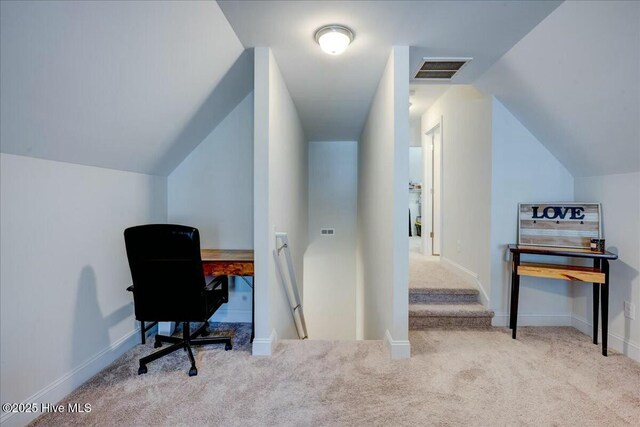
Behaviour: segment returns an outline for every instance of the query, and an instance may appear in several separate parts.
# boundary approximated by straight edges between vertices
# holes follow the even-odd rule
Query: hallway
[[[483,306],[479,301],[479,291],[473,283],[471,278],[465,277],[460,273],[448,266],[437,257],[423,256],[419,250],[419,239],[410,238],[409,265],[409,325],[411,330],[424,330],[434,328],[490,328],[494,312]]]
[[[440,261],[440,257],[426,256],[421,253],[420,248],[420,237],[410,237],[409,266],[409,289],[446,289],[450,291],[458,290],[471,291],[477,291],[472,282],[467,278],[450,268]]]

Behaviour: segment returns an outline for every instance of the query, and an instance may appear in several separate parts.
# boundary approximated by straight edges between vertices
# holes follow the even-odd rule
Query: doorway
[[[423,227],[426,229],[423,235],[423,246],[425,249],[424,253],[434,256],[440,256],[441,252],[442,223],[442,122],[441,121],[426,132],[423,139],[424,173],[425,190],[424,195],[425,203]]]
[[[410,146],[409,150],[409,221],[410,251],[417,252],[421,254],[425,253],[423,245],[422,232],[422,214],[423,208],[422,191],[424,179],[424,170],[423,163],[424,159],[422,145],[417,146]]]

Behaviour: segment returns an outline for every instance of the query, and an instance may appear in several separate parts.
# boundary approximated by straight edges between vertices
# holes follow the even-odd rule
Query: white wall
[[[131,294],[125,290],[131,283],[123,236],[124,229],[130,226],[147,223],[165,223],[167,218],[166,178],[4,154],[0,155],[1,186],[0,191],[1,277],[0,282],[1,324],[1,393],[3,402],[56,402],[138,342]],[[25,424],[28,419],[18,415],[8,420],[3,413],[2,424]]]
[[[168,222],[195,226],[200,230],[202,248],[253,249],[253,95],[251,94],[241,101],[236,107],[168,177]],[[231,281],[229,302],[221,307],[213,317],[212,321],[251,322],[251,289],[242,279]]]
[[[640,195],[640,173],[634,173],[576,178],[575,183],[575,194],[576,200],[602,203],[603,229],[607,250],[620,254],[619,259],[610,263],[609,343],[610,347],[622,352],[640,362]],[[592,288],[587,283],[581,286],[577,285],[573,288],[573,325],[590,336],[592,332]],[[624,317],[623,308],[624,301],[633,302],[636,307],[636,319],[632,320]]]
[[[421,134],[421,124],[419,116],[417,119],[411,121],[409,129],[409,135],[410,140],[409,143],[410,147],[422,147]]]
[[[423,179],[423,170],[422,147],[420,146],[416,147],[409,147],[409,158],[410,164],[409,168],[410,172],[409,179],[410,181],[415,182],[422,183]]]
[[[166,175],[192,151],[250,90],[240,58],[244,48],[216,1],[171,2],[167,1],[1,1],[0,6],[0,111],[2,152],[74,163],[145,173]]]
[[[392,357],[409,357],[408,326],[408,256],[407,221],[409,162],[409,149],[408,72],[408,47],[393,47],[372,103],[358,146],[358,240],[357,271],[358,277],[357,300],[363,304],[358,310],[363,326],[362,334],[365,339],[384,339],[390,347]]]
[[[504,326],[508,324],[508,319],[511,276],[511,266],[505,257],[506,245],[517,242],[517,206],[519,202],[562,201],[572,201],[574,181],[570,173],[503,105],[500,101],[493,98],[492,135],[491,220],[491,280],[486,289],[490,294],[490,306],[496,313],[493,323],[497,326]],[[522,277],[519,306],[519,325],[569,325],[571,321],[571,286],[578,286],[564,281],[526,277]],[[549,257],[541,257],[540,262],[550,262]]]
[[[634,172],[640,171],[640,127],[637,122],[640,115],[640,24],[640,2],[628,1],[565,1],[517,43],[473,84],[485,93],[495,95],[569,170],[575,177]]]
[[[422,118],[423,133],[433,128],[442,120],[442,202],[441,206],[442,226],[441,257],[463,267],[477,277],[488,296],[490,285],[490,268],[489,245],[491,221],[491,169],[492,165],[491,152],[491,100],[470,86],[453,86],[444,93],[425,113]]]
[[[455,86],[448,90],[422,117],[423,130],[429,130],[442,119],[443,202],[442,207],[442,257],[444,261],[462,269],[476,279],[481,292],[480,296],[483,303],[496,311],[494,326],[507,325],[510,289],[510,266],[505,257],[506,244],[517,242],[517,206],[519,202],[552,200],[573,201],[573,177],[563,165],[496,99],[484,95],[471,86]],[[571,321],[570,284],[554,281],[523,277],[519,310],[520,325],[569,325]]]
[[[327,142],[323,141],[309,143],[309,245],[304,256],[304,310],[310,339],[345,340],[352,340],[356,338],[356,275],[355,260],[357,225],[357,141],[341,141]],[[329,236],[320,234],[321,228],[335,228],[335,235]]]
[[[308,147],[297,111],[270,48],[255,48],[254,133],[254,234],[256,297],[256,338],[253,346],[254,354],[271,354],[275,339],[297,337],[285,291],[276,274],[273,253],[275,246],[274,231],[287,232],[300,293],[303,299],[303,255],[307,246],[308,220]]]

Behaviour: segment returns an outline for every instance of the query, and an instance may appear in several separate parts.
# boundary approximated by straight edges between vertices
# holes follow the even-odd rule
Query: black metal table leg
[[[513,254],[512,273],[511,305],[510,310],[510,327],[512,330],[512,339],[516,339],[517,319],[518,308],[519,288],[519,277],[517,269],[520,263],[520,254]]]
[[[254,340],[255,336],[255,276],[252,276],[252,315],[251,332],[251,336],[250,340],[251,344]]]
[[[605,283],[601,285],[601,302],[602,324],[602,352],[603,356],[607,356],[608,334],[608,315],[609,293],[609,262],[605,258],[602,262],[602,268],[605,275]]]
[[[598,341],[598,332],[599,310],[600,283],[593,283],[593,336],[593,344],[597,345]],[[594,268],[599,269],[601,268],[600,261],[599,259],[593,259]]]
[[[598,283],[593,283],[593,340],[593,344],[598,344],[598,333],[599,311],[599,306],[600,284]]]

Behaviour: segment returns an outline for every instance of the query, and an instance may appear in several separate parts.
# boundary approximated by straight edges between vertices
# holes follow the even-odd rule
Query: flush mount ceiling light
[[[332,55],[338,55],[344,52],[354,38],[354,33],[347,27],[339,25],[327,25],[317,30],[315,34],[315,39],[323,51]]]

